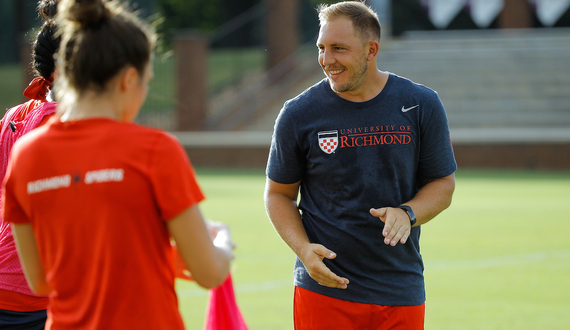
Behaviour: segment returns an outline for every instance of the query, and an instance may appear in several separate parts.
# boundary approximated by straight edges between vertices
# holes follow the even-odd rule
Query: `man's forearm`
[[[323,263],[323,259],[335,259],[337,254],[320,244],[311,244],[304,228],[300,214],[297,208],[295,184],[291,186],[277,185],[269,181],[265,194],[265,205],[267,213],[274,227],[280,236],[293,251],[304,265],[311,277],[321,285],[341,289],[346,289],[349,283],[348,279],[339,276],[335,274]],[[272,186],[277,189],[271,189]]]
[[[455,179],[453,174],[442,178],[429,181],[421,188],[413,199],[408,202],[403,203],[413,208],[417,221],[416,226],[426,223],[432,219],[448,207],[451,203],[452,197],[455,187]]]
[[[297,208],[296,202],[290,199],[286,196],[278,193],[267,194],[265,201],[266,211],[273,226],[279,235],[288,246],[292,249],[294,253],[298,255],[303,247],[304,246],[310,243],[301,220],[300,214]]]

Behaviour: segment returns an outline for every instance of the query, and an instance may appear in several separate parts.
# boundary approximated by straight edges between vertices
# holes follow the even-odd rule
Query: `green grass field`
[[[457,174],[457,185],[452,206],[422,229],[422,253],[424,257],[427,295],[426,314],[426,330],[463,329],[518,329],[570,329],[570,284],[570,238],[570,172],[540,172],[460,170]],[[233,264],[233,275],[238,303],[251,330],[292,329],[292,271],[294,255],[275,233],[265,214],[262,198],[264,183],[264,171],[226,171],[198,169],[199,181],[207,195],[207,200],[200,205],[206,217],[228,223],[231,227],[237,247]],[[202,329],[208,292],[189,282],[177,281],[177,289],[180,300],[180,308],[188,329]]]

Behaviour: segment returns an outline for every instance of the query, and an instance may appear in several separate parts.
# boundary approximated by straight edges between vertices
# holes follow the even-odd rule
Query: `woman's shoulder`
[[[151,138],[163,140],[168,141],[178,141],[173,134],[163,129],[144,125],[136,123],[121,123],[124,127],[124,131],[129,134],[139,134],[141,137],[144,136]]]
[[[172,133],[162,129],[143,125],[136,123],[116,123],[123,127],[118,127],[113,131],[120,130],[122,136],[120,140],[124,141],[127,148],[129,144],[133,148],[141,148],[145,150],[154,150],[155,152],[161,150],[170,150],[170,152],[183,148],[180,142]]]

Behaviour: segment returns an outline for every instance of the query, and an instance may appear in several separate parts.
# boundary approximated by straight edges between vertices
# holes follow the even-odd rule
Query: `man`
[[[268,215],[279,235],[297,255],[294,272],[295,282],[294,315],[296,329],[423,329],[425,293],[423,275],[423,264],[419,250],[420,227],[449,206],[455,185],[454,173],[456,169],[445,112],[436,92],[396,75],[378,70],[376,60],[379,48],[380,26],[376,13],[361,2],[348,1],[319,7],[320,30],[317,42],[319,52],[318,61],[327,77],[286,103],[277,118],[267,168],[267,180],[264,198]],[[299,190],[301,198],[297,207]]]

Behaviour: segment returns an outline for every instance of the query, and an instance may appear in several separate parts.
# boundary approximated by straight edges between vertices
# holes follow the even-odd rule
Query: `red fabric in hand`
[[[231,276],[229,274],[225,281],[218,287],[211,290],[206,313],[206,317],[204,325],[204,330],[248,330],[248,328],[237,305]]]

